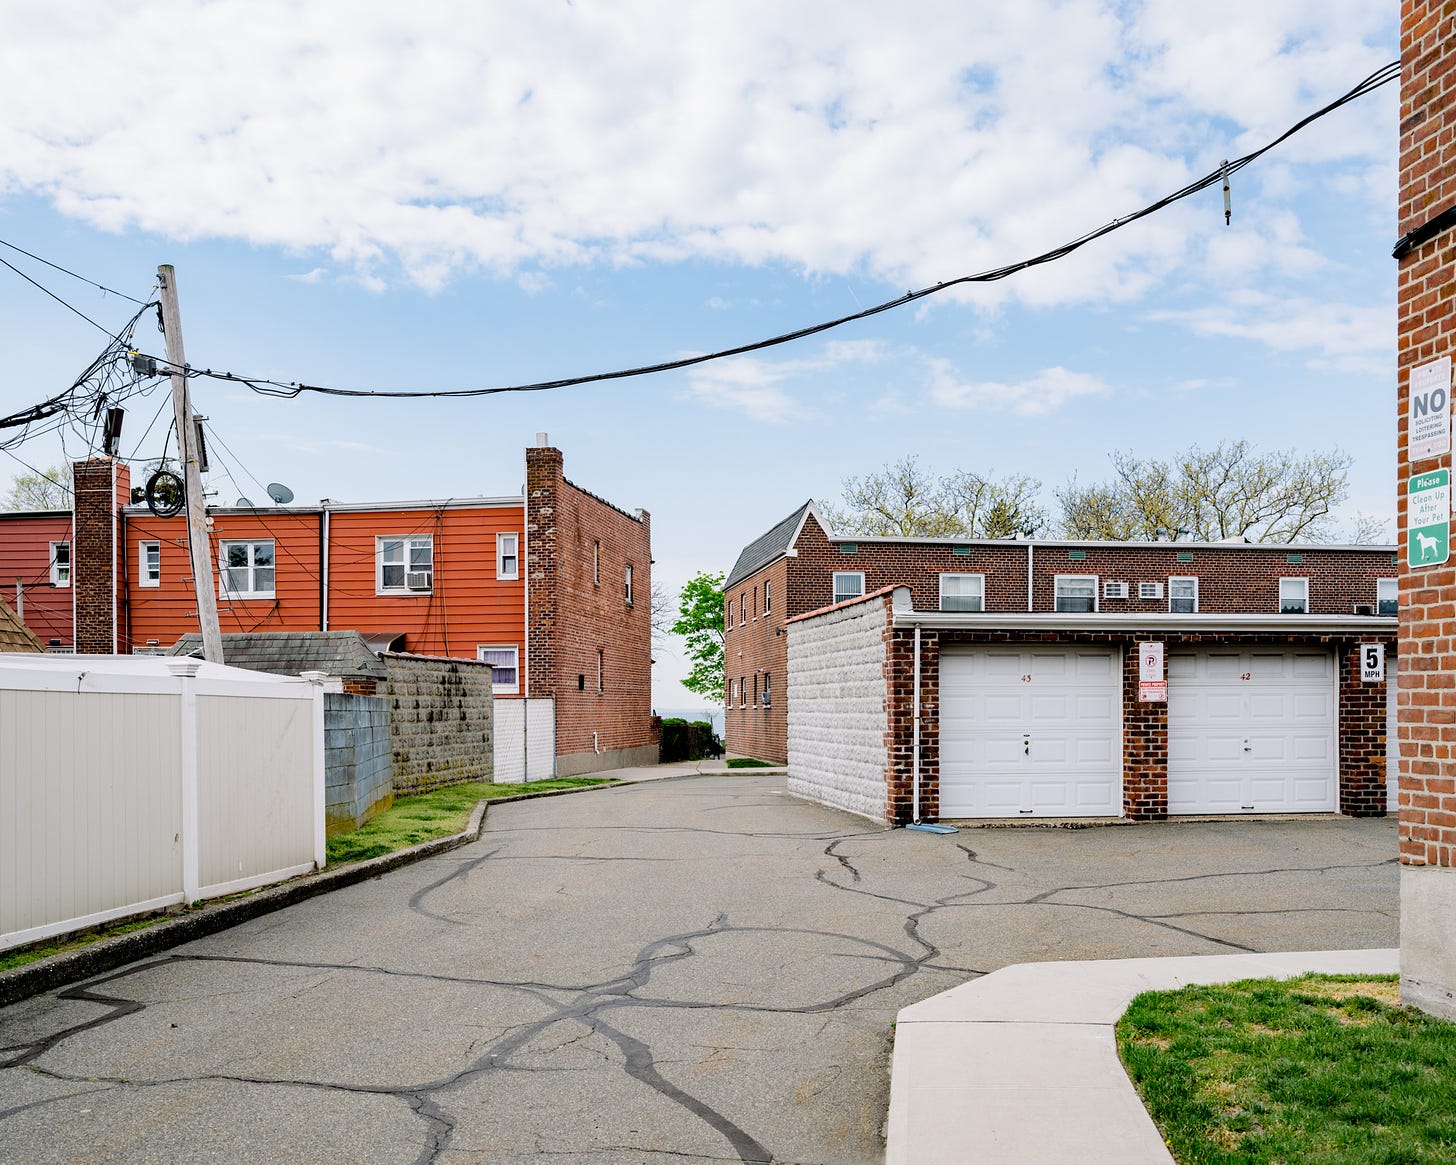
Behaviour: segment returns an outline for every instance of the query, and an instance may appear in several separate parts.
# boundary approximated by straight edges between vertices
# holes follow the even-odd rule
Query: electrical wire
[[[4,239],[0,239],[0,245],[41,263],[53,269],[94,287],[105,293],[118,296],[131,302],[143,306],[150,306],[143,301],[139,300],[101,284],[20,247]]]
[[[673,371],[786,344],[884,313],[961,285],[999,281],[1026,270],[1065,258],[1084,246],[1204,190],[1218,185],[1303,129],[1345,105],[1399,78],[1399,60],[1376,70],[1343,95],[1306,116],[1265,145],[1237,159],[1223,163],[1204,176],[1137,211],[1121,216],[1064,244],[1030,258],[974,274],[957,277],[844,316],[765,339],[699,355],[619,370],[519,385],[449,390],[374,390],[333,387],[239,375],[210,369],[186,368],[183,374],[243,384],[261,395],[290,399],[306,393],[345,397],[406,398],[461,398],[487,396],[501,393],[538,392]]]

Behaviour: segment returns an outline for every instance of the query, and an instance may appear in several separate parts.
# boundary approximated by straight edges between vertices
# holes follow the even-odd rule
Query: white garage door
[[[1170,813],[1329,812],[1336,808],[1337,771],[1335,662],[1328,650],[1268,649],[1241,650],[1230,648],[1171,654],[1168,663],[1168,788]]]
[[[1399,746],[1398,742],[1397,659],[1393,654],[1387,653],[1386,658],[1387,682],[1386,719],[1387,795],[1387,813],[1396,813],[1399,807],[1398,792],[1398,772]]]
[[[1121,812],[1121,668],[1109,649],[1008,646],[945,650],[940,661],[940,817],[1118,816]]]

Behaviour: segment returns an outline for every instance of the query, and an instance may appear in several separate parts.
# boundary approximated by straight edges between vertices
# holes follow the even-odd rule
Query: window
[[[593,541],[593,581],[594,585],[600,585],[600,545],[599,541]]]
[[[492,666],[492,685],[494,694],[514,694],[519,692],[519,647],[512,645],[480,645],[477,650],[477,659]]]
[[[752,703],[754,707],[758,707],[760,696],[759,692],[760,688],[760,678],[756,672],[754,679],[753,698]]]
[[[497,538],[497,580],[513,580],[519,578],[519,535],[515,533],[498,533]]]
[[[980,574],[970,574],[944,573],[939,575],[940,585],[940,609],[944,611],[956,611],[979,612],[983,610],[984,575]]]
[[[143,587],[159,588],[161,575],[160,566],[160,541],[143,541],[139,543],[138,560],[138,586]]]
[[[852,599],[860,597],[864,594],[864,572],[833,572],[833,603],[837,604]]]
[[[625,581],[624,589],[626,606],[633,607],[633,568],[631,564],[626,564],[624,577]]]
[[[377,556],[377,593],[431,593],[433,584],[433,540],[431,535],[417,536],[385,536],[376,538]]]
[[[1170,613],[1196,613],[1198,609],[1198,579],[1194,577],[1170,577],[1168,581],[1169,609]]]
[[[599,694],[604,691],[604,649],[597,649],[596,674],[596,689]]]
[[[1397,614],[1398,608],[1398,580],[1394,578],[1377,579],[1377,614],[1383,616],[1393,616]]]
[[[759,589],[756,584],[753,589],[753,603],[755,611],[756,612],[758,607]],[[757,621],[758,615],[755,613],[753,617],[754,621]]]
[[[275,597],[274,541],[223,541],[220,546],[219,598],[225,600]]]
[[[725,634],[732,631],[733,623],[733,601],[731,597],[727,599],[726,613]]]
[[[1097,576],[1086,576],[1056,575],[1055,580],[1055,594],[1054,611],[1070,613],[1091,612],[1097,611]]]
[[[50,580],[53,585],[59,587],[69,587],[71,583],[71,546],[69,542],[51,542],[50,547]]]
[[[740,707],[747,707],[747,688],[746,677],[740,677],[738,688],[740,700]]]
[[[731,708],[737,701],[738,695],[738,680],[731,680],[729,694],[727,702],[727,706]]]
[[[1281,614],[1308,614],[1308,578],[1280,578],[1279,583],[1279,609]]]
[[[766,580],[763,585],[763,613],[766,617],[771,612],[770,581]]]
[[[762,697],[762,705],[765,709],[771,707],[771,686],[769,673],[763,674]]]
[[[740,612],[739,625],[742,626],[746,624],[748,617],[748,611],[749,607],[747,593],[745,590],[740,596],[740,601],[739,606]]]

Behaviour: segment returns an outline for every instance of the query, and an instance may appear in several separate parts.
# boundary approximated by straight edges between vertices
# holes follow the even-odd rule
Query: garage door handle
[[[1248,752],[1252,751],[1252,747],[1246,739],[1243,745],[1243,751]]]
[[[1024,739],[1024,755],[1029,756],[1030,747],[1030,739],[1027,735]]]

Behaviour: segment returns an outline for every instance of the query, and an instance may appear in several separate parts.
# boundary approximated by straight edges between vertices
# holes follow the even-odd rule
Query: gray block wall
[[[380,691],[388,704],[394,789],[397,794],[415,793],[455,783],[494,780],[492,677],[491,666],[474,661],[386,653],[381,657],[389,674]]]
[[[326,797],[326,827],[329,834],[344,832],[357,827],[391,804],[394,796],[388,702],[380,696],[325,692],[324,699]]]
[[[870,601],[788,625],[788,791],[792,794],[878,820],[885,820],[887,797],[887,690],[884,672],[888,615],[883,602]]]

